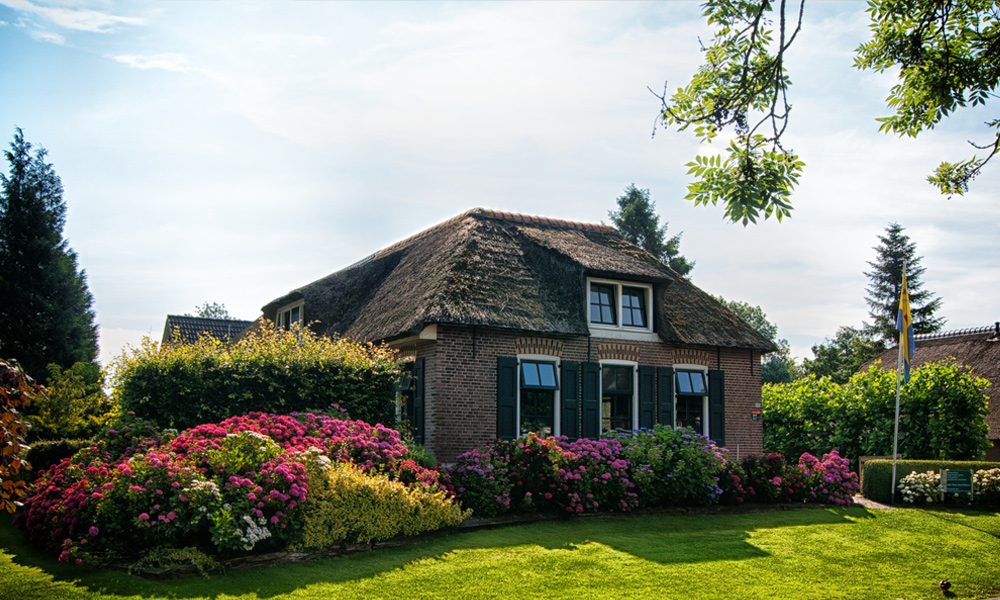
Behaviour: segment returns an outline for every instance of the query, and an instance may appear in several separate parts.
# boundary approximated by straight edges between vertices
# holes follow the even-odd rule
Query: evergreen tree
[[[896,223],[891,223],[885,229],[886,235],[879,236],[880,244],[873,248],[877,253],[876,260],[867,263],[873,270],[865,273],[870,282],[867,288],[867,302],[872,323],[868,328],[872,337],[888,344],[894,344],[898,338],[896,327],[903,269],[905,264],[908,290],[915,334],[931,333],[940,331],[945,322],[944,318],[935,317],[934,313],[940,308],[941,300],[922,288],[921,277],[926,270],[920,266],[921,257],[916,256],[915,245],[903,232],[904,228]]]
[[[45,163],[46,151],[40,147],[32,156],[32,145],[24,139],[22,130],[18,127],[9,151],[4,153],[10,167],[9,175],[0,174],[0,336],[0,356],[17,359],[24,371],[42,378],[51,362],[65,369],[77,362],[93,362],[97,353],[97,334],[92,307],[93,298],[88,289],[84,272],[78,270],[76,254],[62,237],[66,210],[62,195],[63,187],[51,164]]]
[[[640,190],[633,184],[626,189],[624,194],[617,199],[619,211],[609,211],[609,216],[617,229],[627,240],[641,247],[683,276],[687,276],[694,267],[694,263],[680,254],[679,247],[682,233],[666,239],[668,224],[659,225],[659,216],[655,214],[655,202],[650,199],[649,189]]]

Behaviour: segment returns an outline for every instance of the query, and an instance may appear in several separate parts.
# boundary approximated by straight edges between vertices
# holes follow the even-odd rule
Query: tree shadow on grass
[[[63,564],[31,547],[9,523],[9,519],[0,519],[0,551],[12,557],[14,564],[34,570],[61,587],[67,584],[104,595],[137,595],[147,597],[193,598],[248,594],[263,598],[271,598],[313,585],[362,582],[419,562],[448,560],[458,552],[540,548],[547,550],[575,552],[597,544],[634,557],[663,565],[720,561],[736,561],[763,557],[769,555],[749,541],[753,532],[762,529],[854,523],[857,519],[873,517],[865,508],[846,509],[814,509],[726,514],[687,514],[621,515],[612,517],[572,519],[435,536],[394,547],[333,558],[213,575],[207,579],[195,576],[188,576],[172,580],[154,581],[112,570],[86,570]]]

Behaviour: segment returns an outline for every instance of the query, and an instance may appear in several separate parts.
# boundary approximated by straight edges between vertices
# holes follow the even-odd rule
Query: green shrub
[[[48,365],[48,383],[45,395],[34,401],[28,414],[28,419],[31,424],[30,437],[31,441],[90,438],[107,428],[118,415],[118,406],[103,390],[105,375],[96,363],[77,362],[66,370],[55,364]]]
[[[1000,463],[995,462],[975,461],[906,460],[898,460],[896,478],[891,484],[893,460],[889,459],[876,459],[865,462],[861,493],[866,498],[877,502],[888,503],[892,501],[891,490],[896,488],[901,480],[912,472],[923,473],[929,471],[940,473],[943,469],[956,470],[971,470],[975,471],[996,468],[1000,467]]]
[[[332,464],[327,461],[314,461],[306,467],[309,475],[309,495],[302,508],[304,523],[297,548],[321,548],[341,543],[364,543],[388,539],[398,535],[412,536],[461,523],[467,515],[442,490],[417,486],[409,487],[382,474],[363,472],[353,465],[345,463]]]
[[[112,374],[115,396],[123,411],[132,411],[138,417],[153,420],[161,427],[186,428],[256,411],[287,414],[294,411],[325,410],[334,404],[346,409],[353,418],[372,423],[394,424],[395,419],[394,390],[399,374],[394,352],[386,347],[357,343],[344,339],[319,336],[306,329],[280,331],[270,327],[261,327],[230,346],[207,337],[194,344],[170,344],[162,347],[147,338],[140,347],[124,354],[116,360]]]
[[[641,506],[690,506],[707,505],[715,502],[722,491],[717,484],[724,471],[725,460],[721,451],[705,437],[697,434],[691,429],[675,429],[657,424],[653,429],[614,434],[622,443],[625,458],[635,467],[633,477]]]
[[[855,375],[847,384],[839,385],[826,378],[811,377],[786,384],[764,386],[762,395],[764,451],[797,457],[806,452],[817,455],[836,450],[855,465],[861,456],[890,455],[893,442],[896,389],[896,373],[873,366],[869,370]],[[939,361],[914,369],[910,382],[901,388],[899,453],[910,459],[973,460],[982,457],[989,446],[985,416],[989,414],[986,393],[989,382],[973,375],[968,368],[951,361]]]

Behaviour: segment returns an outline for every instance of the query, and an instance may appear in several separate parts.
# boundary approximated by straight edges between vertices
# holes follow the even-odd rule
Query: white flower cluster
[[[910,503],[931,503],[939,500],[941,496],[941,488],[940,475],[931,470],[924,473],[918,473],[915,471],[901,479],[897,487],[902,496],[904,501]]]
[[[265,526],[266,520],[262,517],[255,522],[253,518],[248,515],[244,515],[241,520],[247,524],[247,529],[242,532],[237,527],[237,532],[242,543],[242,549],[249,552],[259,542],[272,536],[270,532]]]
[[[221,498],[220,492],[216,483],[212,481],[198,480],[193,480],[188,486],[184,488],[184,492],[189,494],[198,496],[205,495],[213,497],[217,499]]]
[[[977,494],[990,493],[995,493],[1000,492],[1000,468],[984,470],[976,471],[974,475],[974,488]]]

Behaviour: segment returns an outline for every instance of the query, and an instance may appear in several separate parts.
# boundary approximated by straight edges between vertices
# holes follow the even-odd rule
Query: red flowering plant
[[[558,490],[553,492],[553,499],[565,512],[574,513],[609,511],[629,511],[639,506],[639,498],[633,478],[633,470],[622,444],[617,438],[593,440],[582,438],[570,443],[565,437],[557,438],[565,451],[556,471]]]
[[[741,484],[745,492],[744,498],[746,502],[771,504],[785,501],[783,485],[786,472],[786,461],[783,455],[775,453],[765,453],[765,454],[745,456],[742,460],[742,467],[746,477]]]
[[[103,562],[133,555],[136,551],[161,546],[198,546],[205,550],[230,554],[285,547],[302,528],[302,505],[308,499],[309,484],[306,464],[320,457],[358,464],[361,469],[386,473],[407,485],[438,486],[437,473],[406,461],[406,449],[392,430],[355,421],[343,421],[324,415],[275,415],[255,413],[193,428],[174,437],[137,439],[131,434],[108,433],[112,440],[104,439],[52,468],[32,484],[23,508],[15,516],[15,523],[28,538],[68,561]]]
[[[840,456],[838,451],[834,450],[828,454],[824,454],[821,460],[805,452],[800,458],[798,466],[804,482],[806,491],[803,499],[808,502],[830,503],[843,506],[851,506],[853,502],[853,496],[860,491],[860,487],[857,473],[850,471],[850,461]]]
[[[506,449],[506,443],[497,442],[480,449],[474,449],[458,456],[453,464],[445,470],[448,491],[455,495],[464,509],[471,509],[474,515],[487,517],[499,515],[509,510],[511,485],[508,475],[508,457],[499,450],[500,445]]]

